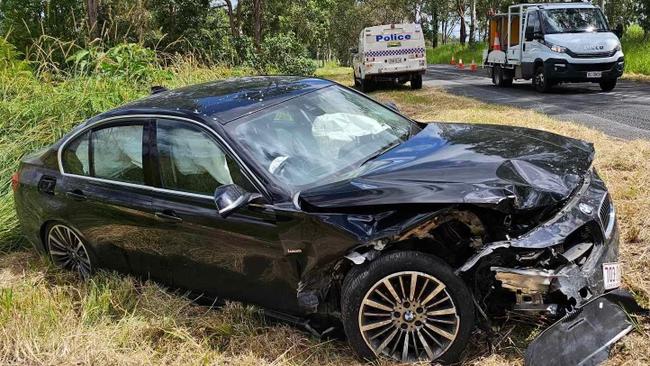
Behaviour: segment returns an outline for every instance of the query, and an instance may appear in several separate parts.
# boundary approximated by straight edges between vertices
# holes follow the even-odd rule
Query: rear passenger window
[[[72,174],[88,176],[90,174],[89,151],[88,152],[90,133],[86,132],[67,145],[62,154],[62,160],[64,172]]]
[[[144,184],[144,176],[142,151],[143,125],[126,125],[124,126],[115,126],[93,131],[91,139],[92,151],[92,168],[91,172],[94,177],[138,184]]]

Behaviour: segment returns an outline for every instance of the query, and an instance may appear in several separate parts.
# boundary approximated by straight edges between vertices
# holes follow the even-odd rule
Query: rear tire
[[[451,267],[438,258],[424,253],[412,251],[400,251],[386,254],[371,262],[353,267],[346,276],[342,288],[341,314],[345,332],[351,346],[361,358],[371,360],[380,355],[404,362],[423,360],[435,360],[446,363],[456,362],[464,349],[474,326],[474,313],[472,296],[463,281],[455,275]],[[418,344],[417,350],[413,344]]]
[[[600,87],[602,91],[607,92],[612,91],[615,87],[617,83],[617,78],[612,78],[614,79],[605,79],[599,82]]]
[[[512,86],[513,80],[507,73],[507,71],[503,69],[500,65],[495,65],[492,69],[492,83],[498,87],[508,87]]]
[[[365,93],[372,91],[374,88],[374,82],[370,79],[360,79],[359,84],[360,82],[360,90]]]
[[[548,78],[544,70],[544,66],[538,66],[533,77],[532,82],[535,90],[541,93],[546,93],[550,91],[552,87],[552,84]]]
[[[57,267],[72,271],[84,279],[88,279],[94,271],[95,258],[94,253],[84,242],[80,235],[74,230],[66,225],[58,223],[52,223],[47,227],[45,240],[47,251],[52,261]]]
[[[422,75],[418,74],[413,76],[410,82],[411,84],[411,89],[415,90],[420,89],[422,88],[422,84],[423,80],[422,79]]]

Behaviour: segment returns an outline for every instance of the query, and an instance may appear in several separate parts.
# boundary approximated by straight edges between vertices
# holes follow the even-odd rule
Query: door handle
[[[83,201],[87,199],[88,197],[79,189],[74,189],[76,190],[68,191],[66,192],[66,196],[74,200],[79,201]]]
[[[176,215],[173,211],[164,211],[162,212],[155,212],[154,215],[155,219],[160,222],[173,224],[176,223],[180,223],[184,220]]]

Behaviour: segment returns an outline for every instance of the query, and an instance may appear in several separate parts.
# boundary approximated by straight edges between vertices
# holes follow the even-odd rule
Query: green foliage
[[[462,45],[458,43],[450,43],[448,44],[441,45],[435,48],[427,48],[426,53],[427,62],[431,64],[449,64],[452,56],[454,56],[457,62],[461,57],[464,63],[469,65],[473,59],[479,65],[482,61],[483,50],[487,47],[485,43],[480,43],[472,45]]]
[[[156,54],[153,50],[134,43],[126,43],[112,47],[105,51],[98,47],[91,47],[87,49],[81,49],[65,60],[72,64],[77,75],[99,75],[136,81],[150,81],[154,79],[169,76],[169,74],[161,69],[158,65]]]
[[[300,44],[296,37],[292,34],[281,34],[273,36],[266,37],[262,44],[262,57],[260,63],[264,70],[272,72],[277,70],[280,74],[303,75],[312,75],[316,69],[315,63],[306,56],[307,52],[304,46]]]
[[[625,72],[646,75],[650,75],[650,39],[647,38],[646,33],[639,25],[633,24],[627,30],[622,39],[622,46],[625,57]]]
[[[15,46],[10,43],[4,38],[0,37],[0,71],[7,72],[15,73],[20,72],[29,72],[29,67],[27,63],[21,59],[22,54],[16,50]]]

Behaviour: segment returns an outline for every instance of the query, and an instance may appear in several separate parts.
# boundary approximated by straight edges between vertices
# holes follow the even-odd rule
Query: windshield
[[[545,33],[569,33],[592,32],[600,32],[609,31],[604,17],[600,9],[594,8],[558,8],[556,9],[548,9],[541,11],[544,15],[544,25]]]
[[[341,179],[346,174],[375,156],[407,139],[414,126],[412,122],[387,108],[362,96],[338,86],[331,86],[290,100],[275,107],[263,110],[248,118],[234,121],[226,125],[229,134],[242,145],[255,161],[258,166],[291,188],[298,189]]]

